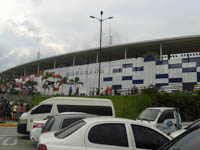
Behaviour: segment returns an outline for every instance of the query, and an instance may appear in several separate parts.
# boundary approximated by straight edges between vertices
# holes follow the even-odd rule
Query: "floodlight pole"
[[[103,11],[100,12],[101,18],[100,19],[96,17],[92,16],[90,16],[90,18],[97,19],[100,23],[100,47],[98,53],[98,61],[99,65],[98,76],[98,91],[99,93],[98,94],[100,95],[100,91],[101,85],[100,81],[101,73],[101,57],[102,43],[102,22],[108,19],[112,19],[114,17],[110,17],[103,19],[102,20]]]

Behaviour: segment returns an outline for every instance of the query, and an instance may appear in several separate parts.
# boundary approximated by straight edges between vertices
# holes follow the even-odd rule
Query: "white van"
[[[17,128],[17,132],[21,134],[28,134],[32,128],[32,124],[33,120],[41,120],[49,116],[51,116],[59,114],[65,112],[82,112],[90,114],[95,114],[101,116],[110,116],[115,117],[115,112],[113,104],[111,100],[107,99],[90,98],[70,97],[53,97],[55,98],[50,98],[46,100],[41,102],[41,103],[33,108],[28,112],[21,115]]]

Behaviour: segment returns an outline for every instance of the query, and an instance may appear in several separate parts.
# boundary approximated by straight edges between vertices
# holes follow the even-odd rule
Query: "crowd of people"
[[[29,111],[30,109],[30,108],[29,104],[24,105],[23,103],[15,102],[11,102],[7,100],[3,99],[1,99],[0,104],[0,120],[1,122],[12,121],[18,121],[19,117],[25,112]]]

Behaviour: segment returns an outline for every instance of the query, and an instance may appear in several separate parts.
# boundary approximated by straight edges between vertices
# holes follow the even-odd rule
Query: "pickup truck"
[[[142,123],[148,124],[155,127],[159,129],[165,133],[169,135],[171,133],[180,129],[181,129],[181,119],[178,108],[172,107],[151,107],[147,108],[140,113],[136,120]]]

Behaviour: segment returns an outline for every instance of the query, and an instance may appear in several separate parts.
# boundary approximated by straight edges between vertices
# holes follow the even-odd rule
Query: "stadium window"
[[[132,63],[128,64],[124,64],[123,63],[122,68],[132,68],[133,63],[132,65]]]
[[[122,69],[120,68],[116,69],[113,69],[113,73],[118,73],[122,72]]]
[[[112,77],[105,77],[104,80],[104,82],[108,81],[112,81]]]

